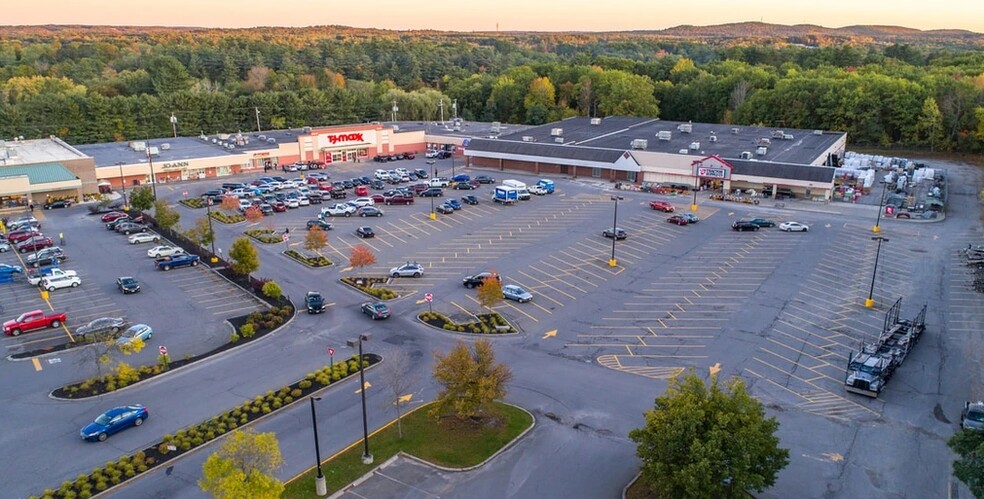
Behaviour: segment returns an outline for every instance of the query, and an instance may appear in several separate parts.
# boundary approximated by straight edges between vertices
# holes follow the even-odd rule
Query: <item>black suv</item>
[[[463,280],[463,285],[467,288],[471,289],[480,286],[484,283],[485,279],[493,277],[501,282],[501,278],[497,273],[489,272],[483,272],[472,275],[466,276]]]
[[[749,221],[739,220],[732,223],[732,229],[736,231],[758,231],[760,228],[760,226],[756,224]]]
[[[422,191],[418,195],[421,197],[443,197],[443,189],[435,187],[432,187]]]
[[[319,292],[311,291],[306,294],[305,301],[308,314],[315,314],[324,312],[326,308],[322,295]]]
[[[754,224],[759,227],[775,227],[776,223],[772,220],[761,218],[752,218],[750,219],[741,220],[743,221]]]

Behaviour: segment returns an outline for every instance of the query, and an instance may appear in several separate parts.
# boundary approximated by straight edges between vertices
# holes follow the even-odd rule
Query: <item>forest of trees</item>
[[[572,116],[640,116],[682,121],[709,122],[846,131],[852,145],[915,148],[938,151],[984,152],[984,51],[971,46],[921,46],[905,44],[844,43],[810,46],[786,43],[698,42],[634,34],[472,34],[437,32],[391,32],[337,28],[231,30],[121,29],[77,27],[59,31],[0,31],[0,138],[58,136],[73,144],[170,136],[172,115],[176,117],[179,135],[256,130],[257,112],[263,129],[326,125],[389,119],[393,101],[399,106],[397,121],[437,120],[442,100],[446,118],[455,100],[459,116],[472,120],[540,124]]]

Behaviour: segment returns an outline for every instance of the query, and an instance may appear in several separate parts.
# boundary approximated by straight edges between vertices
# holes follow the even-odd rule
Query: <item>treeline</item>
[[[0,138],[59,136],[74,144],[170,135],[173,114],[180,135],[248,130],[263,129],[323,125],[391,119],[395,102],[397,121],[429,121],[457,114],[467,119],[539,124],[571,116],[646,116],[671,120],[759,125],[773,127],[848,131],[851,144],[984,152],[984,51],[950,48],[928,48],[905,45],[837,45],[814,47],[786,44],[699,43],[623,33],[590,35],[403,33],[338,28],[317,30],[154,30],[120,33],[79,28],[56,34],[34,33],[0,38]]]

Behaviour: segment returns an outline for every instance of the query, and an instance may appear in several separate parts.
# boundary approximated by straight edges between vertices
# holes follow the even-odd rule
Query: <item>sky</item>
[[[189,26],[238,28],[261,26],[301,26],[334,25],[397,30],[428,29],[460,31],[605,31],[661,29],[681,25],[710,25],[735,22],[752,21],[780,24],[815,24],[828,27],[859,25],[891,25],[922,29],[964,29],[984,34],[984,0],[949,0],[930,2],[923,0],[701,0],[697,1],[623,0],[422,0],[415,2],[404,0],[351,1],[345,0],[49,0],[39,3],[15,0],[1,10],[0,25],[81,24],[88,25]]]

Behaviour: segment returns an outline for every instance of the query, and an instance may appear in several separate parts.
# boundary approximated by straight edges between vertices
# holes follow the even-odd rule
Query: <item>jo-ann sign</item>
[[[726,180],[730,180],[732,171],[732,166],[727,162],[715,155],[711,155],[696,161],[692,162],[693,175],[702,178],[710,178]]]
[[[332,144],[336,144],[342,142],[365,142],[362,132],[357,133],[350,133],[334,134],[326,135],[325,138]]]

